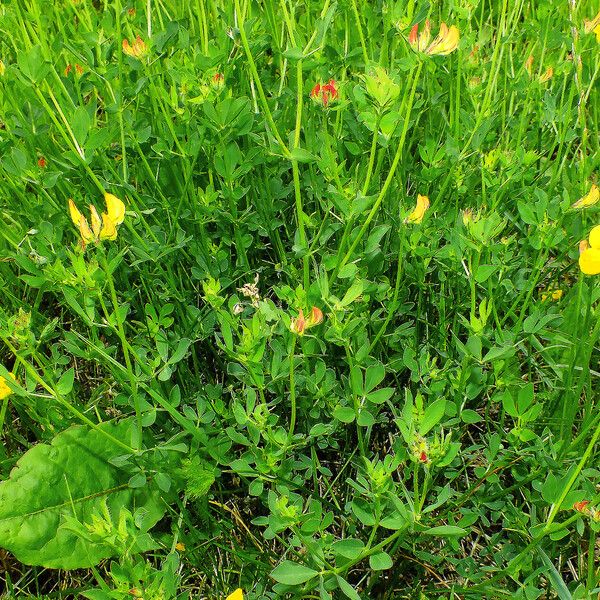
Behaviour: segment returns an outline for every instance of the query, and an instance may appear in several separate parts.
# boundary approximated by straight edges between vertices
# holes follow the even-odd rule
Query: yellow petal
[[[241,588],[237,588],[233,593],[228,596],[226,600],[242,600],[244,599],[243,592]]]
[[[123,222],[125,215],[125,205],[119,198],[114,195],[109,193],[105,193],[105,200],[107,208],[107,213],[115,225],[119,225]]]
[[[430,205],[429,197],[418,194],[418,196],[416,205],[413,211],[409,215],[406,220],[408,222],[417,224],[421,223],[426,212]]]
[[[589,237],[589,243],[592,248],[596,249],[600,249],[600,225],[596,225],[591,231]]]
[[[597,34],[596,30],[600,25],[600,12],[598,12],[598,13],[591,21],[585,20],[584,21],[584,29],[585,33],[589,33],[593,31]]]
[[[112,240],[116,239],[117,235],[117,231],[115,222],[111,218],[108,214],[102,212],[102,228],[99,235],[99,240],[106,240],[104,239]]]
[[[82,216],[81,212],[80,212],[75,204],[72,199],[69,199],[68,201],[70,216],[74,224],[78,227]]]
[[[460,37],[459,29],[454,25],[448,28],[446,24],[442,22],[438,35],[429,47],[426,52],[431,55],[446,55],[451,53],[457,48]]]
[[[2,376],[0,376],[0,400],[4,399],[13,393],[11,388],[7,385],[7,379]],[[9,372],[10,378],[11,376],[14,381],[15,377],[14,374],[10,373]]]
[[[82,214],[78,225],[81,237],[84,243],[84,247],[88,243],[96,241],[97,239],[90,228],[87,220]]]
[[[594,248],[589,248],[580,254],[579,259],[579,265],[582,272],[587,275],[595,275],[600,274],[600,249]]]
[[[102,227],[102,222],[99,214],[94,206],[90,204],[91,222],[91,228],[94,235],[97,240],[100,236],[100,232]]]
[[[572,208],[582,208],[592,206],[596,204],[600,199],[600,190],[596,184],[592,184],[590,191],[587,194],[572,205]]]

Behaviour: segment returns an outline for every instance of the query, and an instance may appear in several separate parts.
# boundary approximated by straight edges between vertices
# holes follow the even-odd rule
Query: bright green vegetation
[[[223,599],[240,587],[246,599],[411,599],[594,598],[600,591],[596,533],[600,529],[599,408],[600,277],[580,273],[578,245],[600,221],[594,184],[600,171],[598,82],[600,45],[590,23],[598,7],[592,0],[456,0],[452,1],[140,0],[12,0],[0,6],[0,377],[0,588],[8,597],[171,600],[176,598]],[[96,219],[87,206],[103,211],[105,191],[126,203],[123,224],[113,218],[118,202]],[[441,46],[430,47],[443,22],[461,32],[454,50],[451,28]],[[430,19],[432,39],[408,42],[413,24],[423,36]],[[68,200],[72,199],[86,219],[70,219]],[[90,241],[83,251],[78,226]],[[580,197],[593,206],[572,207]]]

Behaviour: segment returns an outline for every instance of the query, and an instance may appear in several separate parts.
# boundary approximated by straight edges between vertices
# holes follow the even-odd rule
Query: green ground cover
[[[600,597],[597,533],[600,529],[599,408],[600,264],[599,118],[600,14],[594,0],[297,1],[293,0],[14,0],[0,3],[0,592],[8,598],[206,599],[584,599]]]

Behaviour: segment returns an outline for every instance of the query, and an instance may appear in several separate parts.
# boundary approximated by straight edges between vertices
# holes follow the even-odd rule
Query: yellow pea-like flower
[[[600,225],[596,225],[591,231],[589,237],[589,243],[586,245],[580,243],[580,248],[579,265],[582,272],[587,275],[595,275],[600,274]]]
[[[113,221],[115,225],[119,225],[123,222],[125,214],[125,206],[123,202],[116,196],[109,193],[105,193],[105,201],[107,208],[107,214],[109,218]]]
[[[589,33],[593,32],[596,36],[597,41],[600,43],[600,11],[592,20],[584,20],[584,29],[585,33]]]
[[[117,226],[123,222],[125,214],[125,205],[119,198],[112,194],[105,193],[106,211],[100,216],[95,206],[90,204],[91,227],[87,219],[79,210],[71,198],[68,200],[70,216],[73,222],[78,228],[80,233],[82,246],[84,247],[91,242],[96,243],[103,240],[114,240],[117,236]]]
[[[445,22],[441,23],[438,35],[427,49],[425,53],[432,55],[447,55],[454,51],[458,46],[460,35],[458,28],[453,25],[449,29]]]
[[[406,219],[406,222],[409,223],[419,224],[423,221],[424,216],[430,205],[429,197],[419,194],[417,200],[416,206]]]
[[[572,205],[572,208],[584,208],[592,206],[596,204],[600,201],[600,188],[596,184],[592,184],[589,192]]]
[[[233,593],[228,596],[226,600],[244,600],[244,597],[243,592],[241,588],[237,588]]]
[[[13,393],[11,388],[8,386],[6,378],[0,375],[0,400],[4,399]],[[9,373],[10,377],[14,380],[15,376],[11,373]]]

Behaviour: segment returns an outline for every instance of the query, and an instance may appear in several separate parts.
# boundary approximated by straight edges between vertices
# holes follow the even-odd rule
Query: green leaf
[[[467,534],[466,530],[460,527],[447,525],[442,526],[438,526],[427,529],[423,533],[427,535],[440,536],[444,537],[453,536],[463,536]]]
[[[279,565],[271,572],[271,577],[276,581],[288,585],[299,585],[309,580],[318,575],[317,571],[294,562],[286,560]]]
[[[381,363],[377,363],[379,364],[372,365],[367,368],[365,378],[365,390],[368,394],[370,392],[381,383],[385,376],[385,367]]]
[[[361,600],[360,596],[352,586],[344,579],[338,575],[336,575],[337,581],[341,591],[349,598],[352,600]]]
[[[364,285],[362,279],[356,279],[346,293],[341,301],[337,303],[337,308],[341,309],[349,305],[353,302],[362,294]]]
[[[294,61],[303,60],[304,56],[301,48],[293,47],[288,49],[283,52],[283,57]]]
[[[541,558],[546,568],[546,572],[553,588],[560,600],[572,600],[572,596],[568,588],[561,575],[543,549],[538,546],[537,551]]]
[[[392,559],[388,553],[384,552],[380,552],[369,557],[369,563],[372,569],[376,571],[385,570],[390,569],[393,565]]]
[[[16,558],[24,564],[66,569],[90,567],[113,555],[114,549],[108,545],[83,539],[69,529],[62,527],[67,519],[77,518],[83,524],[92,523],[92,515],[99,513],[102,501],[106,501],[109,511],[117,518],[121,507],[137,510],[142,509],[147,512],[149,526],[154,525],[165,513],[165,505],[161,500],[159,491],[148,486],[138,489],[129,488],[128,483],[132,473],[125,467],[117,467],[108,461],[124,451],[101,432],[103,431],[118,439],[131,440],[131,419],[116,424],[103,423],[98,426],[101,431],[84,426],[74,426],[57,435],[50,444],[37,444],[22,456],[8,479],[0,483],[0,546],[13,553]]]
[[[303,148],[297,147],[291,151],[291,158],[298,162],[304,163],[308,163],[316,161],[317,157],[309,151]]]
[[[471,409],[465,409],[460,413],[461,420],[465,423],[469,424],[473,424],[481,421],[482,417],[475,411]]]
[[[424,415],[419,428],[419,433],[422,435],[426,435],[434,426],[438,424],[443,417],[445,412],[446,400],[440,398],[434,402],[425,409]]]
[[[72,367],[64,372],[61,376],[57,384],[57,390],[59,394],[63,396],[68,395],[71,391],[73,387],[74,379],[74,368]]]
[[[332,547],[334,554],[350,559],[355,559],[359,557],[364,549],[365,545],[362,540],[354,538],[348,538],[335,542]]]
[[[370,393],[367,397],[369,401],[375,404],[380,404],[385,402],[391,398],[394,393],[395,389],[393,388],[382,388]]]
[[[355,412],[353,408],[346,406],[338,406],[334,411],[333,416],[340,421],[344,423],[350,423],[354,421],[355,417]]]

